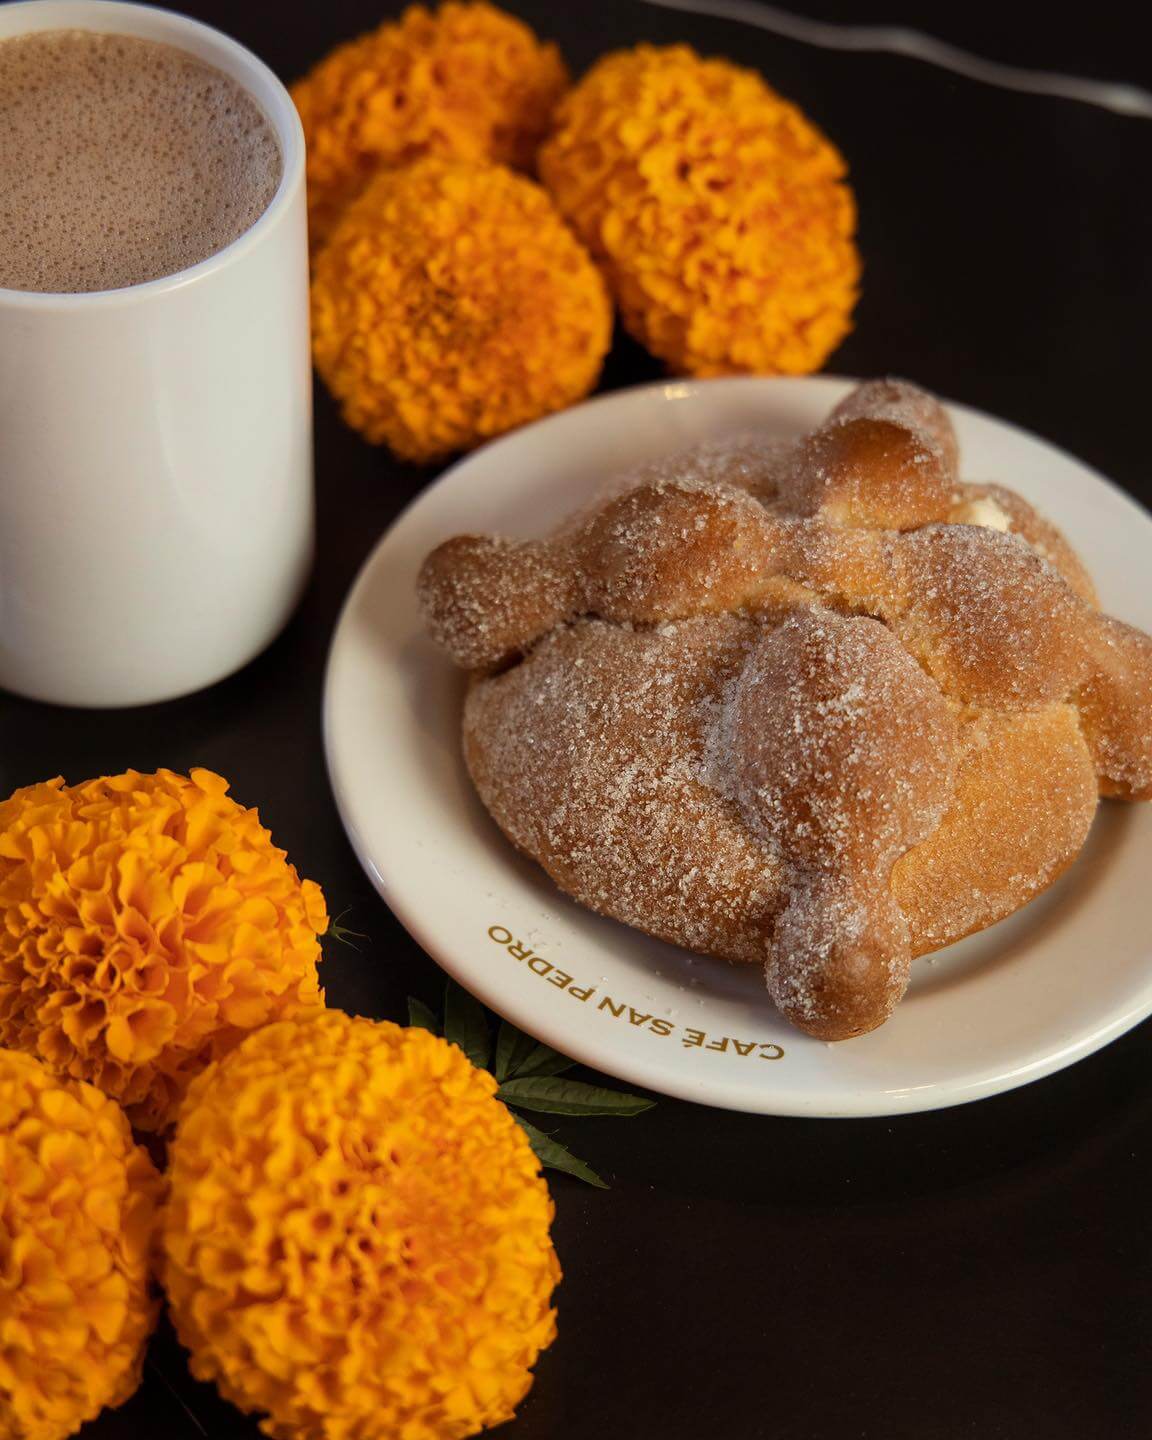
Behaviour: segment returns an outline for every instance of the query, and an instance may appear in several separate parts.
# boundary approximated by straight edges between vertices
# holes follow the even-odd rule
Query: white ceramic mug
[[[0,686],[33,698],[83,706],[130,705],[171,698],[205,686],[239,668],[266,646],[289,618],[308,576],[314,537],[304,145],[300,121],[285,89],[265,65],[236,42],[207,26],[164,10],[103,0],[32,0],[0,6],[0,39],[37,30],[71,28],[126,34],[171,44],[228,73],[254,97],[275,129],[283,156],[283,178],[270,206],[251,228],[227,248],[176,274],[120,290],[62,295],[0,289]]]

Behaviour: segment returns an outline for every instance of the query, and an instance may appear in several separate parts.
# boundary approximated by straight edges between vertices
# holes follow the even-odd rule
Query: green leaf
[[[496,1048],[494,1073],[497,1080],[504,1080],[520,1072],[524,1060],[538,1047],[532,1037],[525,1034],[507,1020],[502,1020],[498,1032]]]
[[[355,939],[367,941],[371,938],[365,932],[356,932],[340,924],[345,916],[352,907],[347,907],[341,914],[331,921],[327,933],[330,937],[338,942],[346,945],[359,953],[361,946],[354,944]]]
[[[572,1155],[565,1146],[540,1130],[518,1115],[513,1115],[528,1137],[534,1153],[544,1167],[566,1173],[598,1188],[609,1188],[604,1180],[584,1162]]]
[[[548,1076],[558,1074],[573,1067],[575,1062],[547,1045],[541,1043],[536,1045],[514,1072],[516,1078],[525,1078],[533,1076]]]
[[[502,1084],[497,1093],[499,1099],[522,1108],[546,1113],[577,1116],[628,1116],[638,1114],[652,1107],[655,1102],[637,1096],[575,1081],[567,1081],[549,1077],[536,1076],[514,1078]]]
[[[446,984],[445,1001],[444,1037],[460,1047],[477,1068],[489,1068],[491,1040],[486,1013],[483,1006],[465,989],[450,980]]]
[[[409,1026],[426,1029],[436,1035],[440,1035],[440,1024],[438,1018],[432,1009],[418,998],[408,997],[408,1004]]]

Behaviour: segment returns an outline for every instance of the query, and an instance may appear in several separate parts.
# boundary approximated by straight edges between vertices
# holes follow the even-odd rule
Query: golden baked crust
[[[816,432],[784,451],[743,444],[658,465],[544,542],[458,536],[427,557],[419,595],[433,637],[473,675],[464,714],[464,755],[480,796],[506,835],[580,902],[666,940],[732,961],[763,963],[770,995],[794,1024],[825,1039],[847,1038],[880,1025],[906,989],[911,959],[1005,917],[1057,877],[1082,847],[1100,794],[1152,799],[1152,640],[1096,610],[1090,581],[1067,541],[1011,490],[960,483],[956,440],[946,413],[932,397],[900,381],[861,385]]]

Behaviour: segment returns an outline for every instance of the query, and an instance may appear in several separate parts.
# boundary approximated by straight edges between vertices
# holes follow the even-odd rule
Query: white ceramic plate
[[[1061,882],[1012,918],[915,965],[910,991],[886,1026],[868,1036],[831,1046],[787,1027],[767,999],[757,967],[736,968],[690,955],[588,912],[558,892],[542,872],[514,852],[474,796],[458,752],[462,679],[423,636],[412,589],[427,550],[458,531],[495,531],[527,538],[555,525],[610,475],[708,438],[752,428],[787,437],[814,426],[849,387],[849,382],[822,377],[799,380],[738,379],[656,385],[609,395],[506,436],[453,467],[415,501],[384,536],[351,591],[334,639],[325,689],[326,745],[336,799],[356,852],[388,905],[434,960],[493,1009],[561,1051],[620,1079],[687,1099],[752,1112],[825,1116],[894,1114],[966,1102],[1029,1082],[1090,1054],[1152,1012],[1152,807],[1103,806],[1083,855]],[[1152,630],[1152,519],[1116,488],[1064,453],[1005,423],[954,405],[966,479],[1004,481],[1035,502],[1073,538],[1099,584],[1106,609]]]

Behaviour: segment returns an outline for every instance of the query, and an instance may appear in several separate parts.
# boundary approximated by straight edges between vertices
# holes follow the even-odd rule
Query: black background
[[[721,1434],[740,1440],[1084,1440],[1152,1433],[1151,1094],[1148,1023],[1093,1058],[1026,1089],[955,1110],[890,1120],[822,1122],[746,1117],[666,1100],[638,1119],[570,1121],[559,1132],[612,1181],[607,1193],[555,1177],[556,1240],[565,1270],[557,1345],[540,1361],[536,1385],[507,1434],[521,1440],[639,1440]],[[1149,502],[1147,339],[1152,272],[1151,125],[1083,105],[1003,93],[902,58],[816,51],[728,22],[626,4],[515,3],[509,6],[557,41],[577,73],[607,47],[680,40],[754,64],[828,130],[848,156],[860,201],[865,284],[855,332],[830,363],[841,374],[899,373],[1045,434]],[[323,663],[343,594],[381,531],[430,477],[362,444],[316,396],[320,561],[304,605],[284,635],[242,674],[191,699],[132,712],[78,712],[0,698],[0,792],[62,772],[72,781],[127,768],[208,766],[228,776],[350,928],[368,935],[359,952],[329,941],[323,973],[330,1004],[397,1019],[409,992],[437,1002],[441,975],[377,900],[342,834],[327,784],[318,723]],[[1152,67],[1120,2],[1072,10],[1004,3],[811,4],[806,11],[825,19],[904,21],[1005,61],[1152,85]],[[285,5],[278,0],[189,0],[184,9],[237,35],[290,81],[336,42],[376,23],[382,11],[368,0]],[[162,1331],[137,1397],[84,1432],[94,1440],[256,1436],[256,1426],[188,1377],[176,1341]],[[656,377],[656,365],[619,341],[603,381],[606,388]]]

